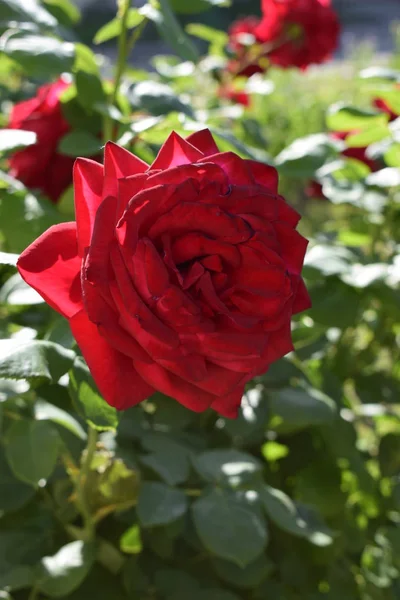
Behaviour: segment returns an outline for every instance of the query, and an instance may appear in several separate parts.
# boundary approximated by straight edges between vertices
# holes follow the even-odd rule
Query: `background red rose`
[[[255,32],[258,38],[264,42],[272,42],[276,48],[270,51],[268,56],[272,64],[282,67],[297,67],[303,69],[307,68],[310,64],[321,63],[328,60],[337,47],[340,28],[336,14],[331,7],[331,0],[262,0],[262,7],[263,17]]]
[[[159,390],[197,412],[211,407],[228,418],[236,416],[246,382],[265,371],[271,363],[293,349],[290,324],[292,315],[311,306],[301,275],[307,241],[295,230],[300,217],[277,193],[277,174],[274,168],[249,160],[244,160],[230,152],[220,153],[209,131],[205,130],[192,135],[186,141],[173,132],[150,167],[127,151],[111,143],[106,145],[104,166],[86,159],[78,159],[74,171],[76,222],[53,226],[21,255],[18,265],[22,277],[43,296],[50,305],[67,318],[99,389],[109,403],[120,409],[132,406]]]
[[[70,83],[61,78],[54,83],[48,84],[39,88],[35,97],[29,100],[18,103],[12,108],[8,128],[31,131],[37,133],[37,140],[36,144],[17,152],[10,160],[10,174],[24,183],[28,188],[40,190],[55,203],[72,181],[73,158],[59,154],[57,150],[60,139],[68,132],[70,128],[62,113],[60,99],[61,94],[66,90]]]

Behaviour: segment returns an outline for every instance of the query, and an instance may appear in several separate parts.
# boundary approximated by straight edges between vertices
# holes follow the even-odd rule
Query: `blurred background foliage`
[[[169,55],[152,52],[151,71],[133,53],[114,107],[108,101],[114,45],[121,23],[99,2],[81,20],[78,8],[68,0],[0,0],[1,53],[0,210],[0,425],[0,597],[6,600],[45,600],[49,598],[168,600],[394,600],[400,598],[400,313],[400,211],[400,57],[395,48],[390,56],[376,56],[372,47],[363,46],[346,59],[303,72],[270,68],[266,74],[233,82],[249,98],[249,107],[220,96],[220,71],[226,63],[227,23],[239,13],[257,13],[257,1],[226,8],[218,0],[162,1],[140,15],[132,8],[133,33],[146,21],[147,40],[161,37]],[[21,280],[14,267],[16,255],[52,223],[73,219],[71,187],[56,205],[7,173],[9,155],[34,143],[33,137],[6,129],[11,104],[33,96],[39,86],[64,74],[70,74],[71,85],[60,101],[71,130],[61,139],[58,152],[71,157],[100,153],[105,122],[111,123],[117,141],[149,162],[172,129],[183,135],[208,126],[223,149],[277,166],[281,179],[281,192],[302,214],[301,230],[311,240],[304,273],[314,307],[297,318],[292,328],[296,350],[247,387],[239,418],[231,422],[212,413],[197,415],[161,394],[119,415],[100,398],[65,323]],[[174,10],[194,12],[175,19]],[[354,158],[354,147],[365,154]]]

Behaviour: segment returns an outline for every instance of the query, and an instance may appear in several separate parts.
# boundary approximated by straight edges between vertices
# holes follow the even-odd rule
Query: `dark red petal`
[[[298,287],[297,288],[295,297],[292,308],[293,314],[296,314],[304,311],[308,309],[312,306],[311,300],[305,285],[304,281],[299,277]]]
[[[237,418],[244,390],[244,386],[238,386],[238,389],[230,393],[225,396],[218,398],[211,404],[211,408],[224,417],[233,419]]]
[[[176,132],[172,132],[161,148],[155,160],[150,168],[151,170],[158,169],[165,170],[175,166],[187,164],[200,161],[203,157],[203,153],[201,152],[190,143],[179,136]]]
[[[212,205],[201,204],[197,202],[185,202],[183,201],[175,206],[167,213],[159,217],[149,230],[148,236],[153,239],[167,233],[172,236],[186,234],[195,231],[197,231],[225,242],[234,243],[243,243],[251,237],[251,230],[241,218],[222,211],[218,206]]]
[[[143,299],[147,302],[159,297],[165,292],[169,282],[169,275],[166,267],[152,242],[147,238],[141,238],[138,242],[135,254],[131,260],[133,281],[137,290]]]
[[[256,183],[257,183],[265,187],[274,194],[278,194],[278,179],[279,179],[277,170],[273,167],[256,161],[250,160],[245,160]]]
[[[194,231],[181,236],[174,241],[171,248],[173,260],[177,264],[202,256],[216,255],[221,257],[228,264],[233,268],[239,267],[241,263],[241,257],[238,249],[233,244],[225,243],[218,239],[213,239]]]
[[[83,308],[80,278],[81,259],[78,254],[76,224],[72,222],[55,225],[51,227],[44,233],[22,253],[18,260],[17,267],[23,279],[40,294],[49,305],[65,317],[70,318]]]
[[[101,204],[96,214],[91,243],[85,262],[85,278],[92,282],[98,283],[102,282],[107,285],[108,277],[108,261],[111,243],[115,237],[115,224],[117,204],[117,198],[113,196],[108,196]]]
[[[308,243],[308,241],[290,226],[283,222],[275,222],[274,227],[281,247],[280,254],[289,272],[299,275],[301,272]]]
[[[104,171],[103,166],[96,162],[89,159],[79,158],[75,162],[73,170],[74,192],[75,212],[76,218],[79,253],[82,257],[85,247],[89,246],[90,242],[97,210],[102,200],[102,192]]]
[[[201,412],[207,409],[215,399],[215,396],[199,389],[198,387],[171,373],[158,364],[154,363],[150,365],[141,363],[137,363],[137,368],[138,372],[144,380],[150,383],[159,391],[171,397],[176,399],[179,403],[196,412]]]
[[[187,137],[186,140],[200,151],[206,156],[214,154],[219,153],[219,150],[211,133],[209,129],[203,129],[192,134]]]
[[[267,370],[268,365],[274,362],[295,349],[292,342],[290,319],[288,319],[284,325],[279,330],[269,332],[268,341],[260,362],[261,366],[261,370],[257,370],[257,374],[261,374]]]
[[[111,347],[99,333],[96,325],[91,322],[84,311],[79,311],[70,321],[71,331],[79,346],[97,385],[106,402],[119,410],[126,409],[140,402],[150,396],[155,390],[139,376],[133,365],[132,360]]]
[[[143,173],[148,169],[148,165],[143,161],[125,149],[111,142],[106,143],[104,155],[104,181],[103,196],[113,195],[117,195],[118,187],[118,179],[120,178]]]
[[[239,156],[232,152],[225,152],[212,155],[208,158],[209,162],[219,165],[224,171],[228,177],[230,182],[233,184],[241,186],[247,186],[253,184],[253,179],[251,171],[245,160],[240,158]]]

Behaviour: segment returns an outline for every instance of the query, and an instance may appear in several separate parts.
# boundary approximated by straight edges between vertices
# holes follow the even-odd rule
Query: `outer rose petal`
[[[191,163],[199,161],[203,158],[203,153],[201,152],[189,142],[184,139],[174,132],[172,132],[161,148],[155,160],[150,167],[151,170],[158,169],[165,170],[177,166]]]
[[[135,365],[139,374],[148,382],[155,385],[156,389],[167,395],[172,397],[188,408],[196,412],[201,412],[207,409],[216,398],[215,396],[200,389],[196,386],[184,380],[168,371],[156,363],[150,364],[138,363]]]
[[[131,359],[112,348],[99,333],[97,327],[88,318],[85,311],[80,311],[70,321],[71,331],[81,350],[99,390],[109,404],[120,410],[126,409],[140,402],[156,391],[138,375]]]
[[[219,153],[219,149],[211,133],[208,129],[204,129],[196,132],[188,136],[186,140],[195,147],[206,156],[208,156]]]
[[[77,225],[77,231],[79,252],[82,257],[85,247],[89,246],[94,225],[97,210],[102,200],[102,192],[104,171],[103,166],[89,159],[79,158],[75,161],[73,172],[75,210]]]
[[[116,195],[118,191],[118,179],[129,176],[143,173],[148,169],[148,165],[143,161],[125,149],[111,142],[106,143],[104,155],[104,178],[103,197],[110,195]]]
[[[241,385],[238,389],[223,397],[217,399],[211,404],[211,408],[217,412],[224,417],[233,419],[237,418],[239,409],[244,391],[243,387]]]
[[[299,281],[295,298],[293,304],[292,310],[292,314],[296,314],[304,311],[312,307],[312,303],[310,297],[307,290],[304,282],[302,278],[299,278]]]
[[[17,266],[22,278],[41,295],[50,306],[65,317],[70,318],[83,308],[80,278],[81,259],[78,255],[76,228],[76,223],[62,223],[51,227],[44,233],[22,253],[18,260]]]

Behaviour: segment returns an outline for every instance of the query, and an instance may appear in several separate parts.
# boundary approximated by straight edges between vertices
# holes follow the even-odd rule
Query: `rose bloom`
[[[295,229],[300,217],[277,192],[278,177],[275,169],[255,161],[245,160],[230,152],[220,153],[208,129],[183,139],[174,132],[169,136],[151,167],[113,142],[105,146],[104,166],[88,159],[77,159],[74,169],[76,222],[56,224],[35,241],[19,258],[18,269],[25,281],[38,291],[53,308],[69,320],[72,332],[106,401],[118,409],[125,409],[160,391],[195,411],[203,411],[210,407],[227,417],[236,417],[246,382],[266,371],[269,365],[293,349],[290,324],[291,316],[309,307],[311,302],[300,274],[307,242]]]
[[[31,131],[37,134],[37,140],[35,144],[15,153],[10,160],[10,174],[21,181],[30,189],[38,189],[55,203],[68,186],[72,183],[73,158],[59,154],[57,150],[60,139],[68,132],[70,128],[62,113],[60,99],[61,94],[66,90],[70,83],[61,78],[54,83],[45,85],[39,88],[35,97],[29,100],[15,104],[11,112],[8,127],[12,129],[17,129]]]
[[[340,29],[340,25],[335,12],[331,7],[331,0],[262,0],[262,9],[263,17],[255,31],[256,36],[264,42],[270,42],[275,47],[268,53],[268,57],[272,64],[285,68],[290,67],[297,67],[305,70],[310,64],[321,63],[329,59],[337,47]]]

